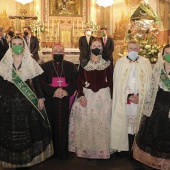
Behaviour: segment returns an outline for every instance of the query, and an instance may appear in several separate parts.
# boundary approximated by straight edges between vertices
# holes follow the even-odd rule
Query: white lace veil
[[[158,89],[158,87],[160,79],[161,70],[163,69],[163,63],[164,63],[163,59],[162,52],[161,52],[158,57],[158,60],[153,69],[152,74],[151,80],[149,85],[149,89],[145,99],[143,110],[143,115],[150,116],[152,112],[154,105]]]
[[[21,81],[26,81],[27,79],[31,79],[43,73],[43,71],[41,67],[39,65],[31,56],[31,54],[25,41],[23,37],[19,36],[19,37],[23,39],[24,43],[24,48],[22,62],[20,70],[20,72],[19,77],[23,80]],[[13,62],[12,49],[10,43],[12,39],[16,37],[15,35],[9,42],[9,48],[0,62],[0,76],[2,76],[4,80],[8,80],[8,81],[12,82],[12,74]]]

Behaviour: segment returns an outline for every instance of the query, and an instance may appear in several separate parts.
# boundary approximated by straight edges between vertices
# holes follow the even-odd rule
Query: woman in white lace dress
[[[102,43],[100,39],[96,38],[92,41],[91,48],[91,54],[89,58],[87,57],[86,63],[82,63],[82,67],[80,70],[78,81],[78,95],[77,99],[74,103],[72,108],[70,117],[69,134],[69,151],[76,153],[78,157],[81,157],[95,159],[106,159],[110,158],[110,129],[111,107],[111,101],[113,84],[112,80],[113,74],[113,67],[109,60],[110,59],[102,59]]]

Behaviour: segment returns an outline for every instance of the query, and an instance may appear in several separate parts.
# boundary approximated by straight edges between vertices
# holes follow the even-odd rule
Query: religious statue
[[[72,14],[77,14],[78,12],[77,8],[77,4],[75,3],[78,3],[74,0],[69,0],[68,3],[69,9],[69,13]]]
[[[78,11],[77,10],[76,2],[77,3],[75,0],[59,0],[58,5],[59,11],[60,9],[60,14],[77,14]]]
[[[60,14],[64,13],[68,13],[67,4],[68,0],[59,0],[58,3],[58,7],[60,11]]]

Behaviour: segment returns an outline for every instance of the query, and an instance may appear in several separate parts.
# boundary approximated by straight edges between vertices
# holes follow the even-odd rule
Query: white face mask
[[[135,61],[136,60],[138,56],[138,52],[132,51],[133,52],[128,52],[128,56],[130,60],[131,59],[133,61]]]
[[[87,31],[86,34],[86,35],[91,36],[91,31]]]

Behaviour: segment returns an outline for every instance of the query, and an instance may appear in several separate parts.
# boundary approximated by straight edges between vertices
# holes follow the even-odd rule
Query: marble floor
[[[69,159],[64,161],[62,160],[58,160],[55,158],[51,158],[42,163],[39,164],[28,169],[31,170],[153,170],[153,168],[150,168],[134,160],[128,161],[125,157],[123,158],[116,158],[114,154],[110,156],[112,157],[111,158],[107,160],[91,160],[75,157],[77,156],[73,153],[70,153]],[[0,170],[13,170],[15,169],[4,168],[0,168]]]

